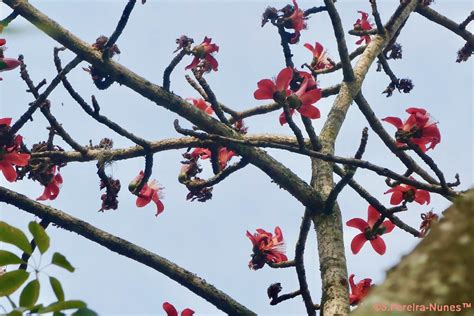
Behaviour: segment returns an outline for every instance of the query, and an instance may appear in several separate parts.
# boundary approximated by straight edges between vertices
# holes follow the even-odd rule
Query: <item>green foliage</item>
[[[65,300],[65,294],[61,283],[57,278],[50,276],[49,279],[51,287],[57,299],[57,301],[45,306],[42,304],[36,304],[40,295],[41,286],[38,278],[38,274],[42,273],[43,267],[37,266],[36,262],[41,262],[41,258],[38,261],[32,260],[33,264],[29,263],[28,267],[33,268],[36,277],[24,286],[19,296],[19,300],[18,307],[9,296],[15,293],[28,279],[31,273],[21,269],[15,270],[3,273],[0,277],[0,297],[7,297],[12,307],[12,311],[1,315],[18,316],[34,314],[52,314],[55,316],[67,315],[62,312],[68,310],[68,315],[81,316],[97,316],[95,312],[87,308],[87,304],[79,300]],[[4,222],[0,222],[0,241],[14,245],[27,254],[32,255],[33,250],[27,237],[22,231]],[[39,251],[41,257],[47,252],[50,246],[50,239],[45,230],[41,225],[34,221],[29,223],[28,228]],[[0,267],[9,265],[26,263],[16,254],[5,250],[0,250]],[[56,252],[52,255],[51,264],[58,266],[70,272],[74,272],[75,269],[65,256],[58,252]]]
[[[0,250],[0,266],[4,266],[12,264],[20,264],[24,262],[16,255],[8,251],[2,250]]]
[[[20,230],[2,221],[0,223],[0,241],[11,244],[16,246],[23,251],[31,255],[32,250],[29,242],[25,234]]]
[[[41,225],[36,222],[32,221],[33,222],[30,222],[28,226],[29,230],[33,236],[35,242],[41,254],[44,254],[48,249],[50,244],[50,240],[44,229]]]
[[[21,293],[20,297],[19,304],[22,307],[32,307],[37,301],[39,297],[40,291],[40,285],[39,280],[35,279],[31,281],[26,285]]]
[[[55,265],[63,268],[69,271],[70,272],[74,272],[75,270],[75,269],[70,263],[65,256],[57,252],[56,251],[53,255],[51,263]]]
[[[55,293],[56,297],[58,300],[59,301],[64,301],[65,299],[65,295],[61,284],[59,280],[53,277],[50,277],[50,283],[54,293]]]
[[[10,295],[16,291],[29,277],[29,273],[23,270],[16,270],[14,271],[7,272],[0,277],[0,297]]]

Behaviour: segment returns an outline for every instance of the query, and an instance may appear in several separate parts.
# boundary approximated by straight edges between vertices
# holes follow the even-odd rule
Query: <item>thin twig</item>
[[[116,42],[122,33],[126,26],[131,13],[136,3],[136,0],[128,0],[128,2],[124,9],[121,17],[114,31],[108,40],[104,47],[103,54],[104,59],[108,59],[110,56],[110,49]]]

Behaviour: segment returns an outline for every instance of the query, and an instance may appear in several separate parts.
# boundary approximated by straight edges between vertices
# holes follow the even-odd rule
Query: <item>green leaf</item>
[[[63,289],[61,284],[59,280],[53,277],[50,277],[50,283],[53,290],[59,302],[60,301],[64,301],[65,299],[65,297]]]
[[[0,223],[0,242],[3,242],[15,245],[16,246],[23,251],[31,255],[32,250],[29,242],[25,234],[20,230],[2,221]]]
[[[53,255],[51,263],[58,266],[63,268],[69,271],[70,272],[74,272],[75,270],[75,269],[66,258],[65,256],[57,252],[56,251]]]
[[[95,312],[87,308],[82,308],[70,315],[73,316],[97,316],[99,315]]]
[[[40,292],[40,284],[38,280],[34,279],[26,285],[22,291],[20,296],[19,305],[23,307],[32,307],[37,302]]]
[[[0,250],[0,266],[4,266],[12,264],[19,264],[23,263],[23,260],[16,255],[8,251],[2,250]]]
[[[76,300],[69,300],[71,301],[66,301],[56,302],[49,305],[39,310],[38,313],[41,314],[49,313],[54,312],[58,312],[64,310],[85,308],[86,304],[82,301]]]
[[[29,277],[29,273],[24,270],[14,270],[16,271],[11,271],[4,274],[0,278],[0,297],[6,296],[11,294],[15,292]]]
[[[22,316],[23,314],[23,310],[13,310],[7,314],[5,315],[10,316]]]
[[[33,236],[35,242],[41,254],[44,254],[48,249],[50,245],[50,239],[45,230],[41,225],[34,221],[31,221],[28,226],[30,231]]]

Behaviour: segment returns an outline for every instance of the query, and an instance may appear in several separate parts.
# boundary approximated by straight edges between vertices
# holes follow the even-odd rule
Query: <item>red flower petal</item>
[[[312,52],[314,56],[314,50],[315,50],[311,44],[307,43],[306,42],[303,46]]]
[[[310,119],[315,119],[320,118],[320,112],[318,108],[312,105],[307,104],[303,104],[298,110],[299,113],[300,111],[300,114]]]
[[[400,191],[394,191],[391,197],[390,201],[391,205],[399,205],[403,200],[403,193]]]
[[[430,194],[428,191],[422,190],[417,190],[415,194],[415,201],[421,205],[425,204],[430,204]]]
[[[137,196],[136,205],[138,207],[143,207],[150,203],[151,200],[140,196],[138,198]]]
[[[279,91],[283,91],[287,89],[293,76],[293,69],[289,67],[287,67],[280,71],[280,72],[277,77],[276,82],[276,89]]]
[[[279,117],[279,121],[281,125],[283,125],[287,123],[286,117],[284,112],[282,112]],[[295,109],[291,109],[293,108],[289,109],[290,116],[293,116]]]
[[[369,227],[368,223],[364,220],[360,218],[354,218],[346,222],[346,224],[347,226],[357,228],[362,232],[366,231],[364,230]]]
[[[5,125],[10,126],[12,121],[12,118],[3,118],[1,119],[0,120],[0,125]]]
[[[393,229],[397,226],[390,221],[391,220],[387,220],[382,223],[382,224],[385,228],[384,234],[387,234],[393,231]]]
[[[387,118],[383,118],[382,121],[385,121],[393,125],[398,129],[402,129],[403,127],[403,123],[401,119],[397,117],[385,117]]]
[[[7,181],[11,182],[15,182],[17,178],[17,174],[15,168],[10,163],[6,162],[0,161],[0,168]]]
[[[175,307],[171,304],[167,302],[166,301],[163,305],[163,309],[166,311],[167,315],[168,316],[178,316],[178,313]]]
[[[386,247],[385,243],[381,237],[378,236],[374,239],[370,240],[371,244],[373,248],[378,254],[383,255],[386,251]]]
[[[367,240],[363,232],[360,234],[356,235],[353,239],[351,243],[351,249],[353,253],[353,254],[357,254],[361,249]]]
[[[300,96],[299,99],[303,104],[304,105],[308,104],[312,104],[320,100],[322,96],[322,94],[321,89],[312,89],[314,90],[307,91]]]
[[[199,63],[200,59],[198,57],[194,57],[194,58],[191,63],[192,64],[190,64],[184,68],[186,69],[184,70],[192,69],[196,67]]]
[[[368,208],[368,225],[372,228],[373,226],[377,221],[380,217],[380,213],[372,206],[370,205]]]
[[[195,312],[192,310],[188,308],[187,308],[181,312],[181,316],[192,316]]]
[[[205,60],[207,60],[210,64],[211,66],[214,71],[218,71],[218,63],[216,59],[211,55],[210,54],[206,54],[205,56]]]

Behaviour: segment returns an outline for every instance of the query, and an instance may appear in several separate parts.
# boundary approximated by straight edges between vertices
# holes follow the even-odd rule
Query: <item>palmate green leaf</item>
[[[8,243],[16,246],[23,251],[31,255],[32,250],[29,242],[25,234],[20,230],[2,221],[0,223],[0,242]]]
[[[34,279],[26,285],[24,289],[22,291],[20,296],[19,305],[23,307],[30,307],[34,306],[37,301],[39,297],[40,291],[40,284],[38,280]]]
[[[70,315],[73,316],[97,316],[99,315],[95,312],[87,308],[82,308]]]
[[[38,313],[41,314],[49,313],[54,312],[59,312],[64,310],[85,308],[87,305],[83,301],[75,300],[71,300],[67,301],[62,301],[53,303],[39,310]]]
[[[53,277],[50,277],[50,283],[53,290],[58,301],[64,301],[65,299],[65,295],[61,284],[59,280]]]
[[[0,266],[4,266],[12,264],[19,264],[23,263],[23,260],[13,253],[4,250],[0,250]]]
[[[56,251],[53,255],[51,263],[55,265],[63,268],[69,271],[70,272],[74,272],[75,270],[75,269],[66,258],[65,256],[57,252]]]
[[[50,245],[50,239],[45,230],[41,225],[34,221],[31,221],[28,226],[29,230],[33,236],[35,242],[41,254],[44,254],[48,249]]]
[[[15,292],[29,277],[29,273],[24,270],[14,270],[16,271],[11,271],[4,274],[0,278],[0,297],[6,296],[11,294]]]

